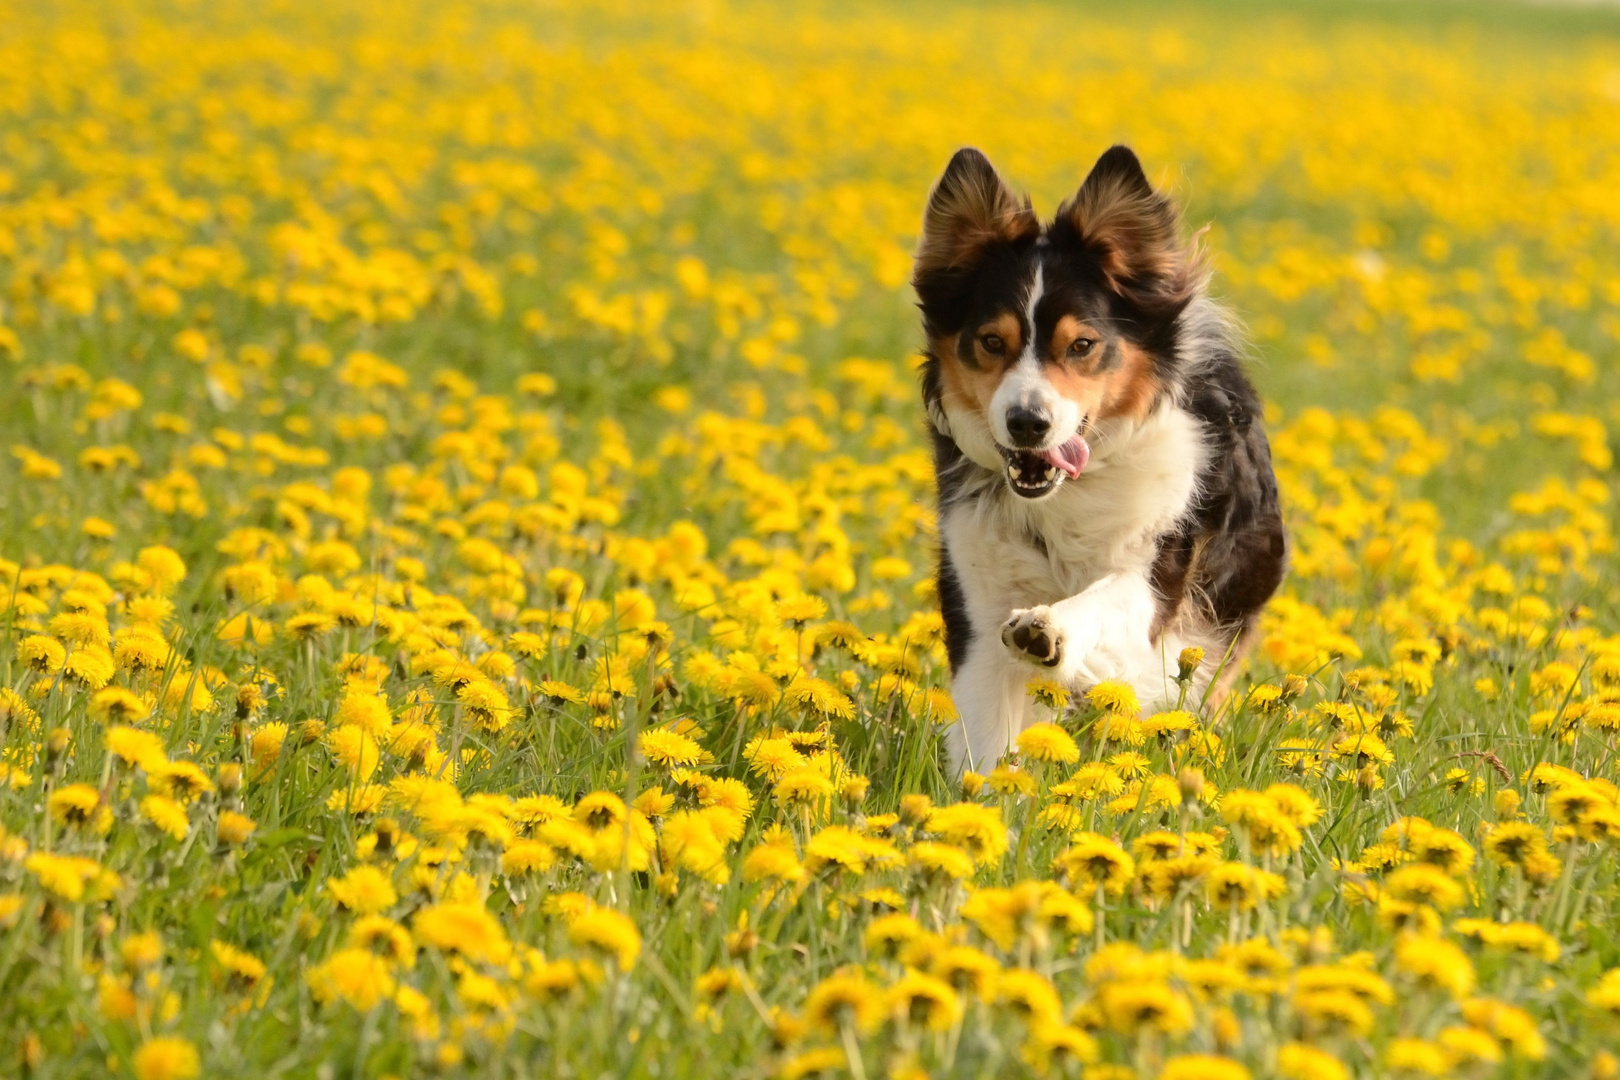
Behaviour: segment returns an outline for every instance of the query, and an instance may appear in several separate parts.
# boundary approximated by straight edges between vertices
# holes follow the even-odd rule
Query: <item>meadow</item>
[[[380,0],[62,3],[0,3],[0,949],[0,1075],[26,1077],[1078,1077],[1094,1080],[1620,1077],[1620,615],[1612,431],[1620,422],[1620,13],[1500,4],[994,5],[699,0],[689,4]],[[1144,714],[1125,687],[1030,686],[1048,714],[993,771],[946,776],[940,734],[954,719],[934,590],[931,474],[919,407],[909,258],[928,187],[958,145],[978,145],[1049,214],[1104,147],[1127,141],[1206,233],[1218,293],[1247,323],[1293,541],[1292,569],[1229,707]]]

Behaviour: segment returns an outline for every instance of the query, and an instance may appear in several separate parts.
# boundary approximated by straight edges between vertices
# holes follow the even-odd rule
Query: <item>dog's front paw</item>
[[[1049,606],[1015,610],[1002,628],[1002,640],[1007,649],[1017,658],[1037,663],[1047,667],[1055,667],[1062,662],[1064,651],[1064,636],[1055,624]]]

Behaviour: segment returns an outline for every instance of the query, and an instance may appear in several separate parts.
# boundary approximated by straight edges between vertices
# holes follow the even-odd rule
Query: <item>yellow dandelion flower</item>
[[[963,802],[936,808],[928,812],[925,825],[927,831],[967,851],[978,865],[988,866],[1000,861],[1008,847],[1007,832],[998,808]]]
[[[1443,939],[1408,934],[1401,937],[1397,943],[1395,957],[1396,968],[1426,987],[1437,988],[1460,1000],[1467,997],[1472,991],[1477,979],[1473,965],[1466,953],[1454,944]]]
[[[1453,1059],[1446,1049],[1427,1040],[1408,1037],[1397,1037],[1388,1044],[1383,1053],[1384,1064],[1391,1070],[1435,1077],[1446,1077],[1452,1075]]]
[[[1054,858],[1053,867],[1068,878],[1077,887],[1091,889],[1102,887],[1113,895],[1121,895],[1136,873],[1135,861],[1117,842],[1095,833],[1082,832],[1071,835],[1069,847]]]
[[[645,730],[638,736],[637,745],[644,758],[658,766],[666,767],[694,765],[703,759],[704,751],[699,744],[685,735],[667,728]]]
[[[315,999],[323,1004],[338,1000],[345,1001],[362,1012],[368,1012],[392,995],[397,985],[389,963],[367,948],[349,947],[338,950],[325,960],[308,971],[306,980]]]
[[[887,1012],[883,992],[857,971],[836,972],[824,979],[812,989],[805,1002],[804,1016],[812,1028],[836,1037],[846,1025],[857,1031],[864,1032],[872,1030],[881,1022]]]
[[[569,940],[577,945],[593,948],[612,958],[617,964],[620,971],[627,972],[634,967],[642,946],[642,939],[633,921],[627,916],[613,909],[594,906],[569,920],[568,931]]]
[[[511,954],[511,946],[499,922],[478,901],[446,901],[423,908],[415,916],[412,925],[416,938],[424,944],[448,953],[457,953],[470,960],[502,964]]]
[[[172,1036],[161,1036],[148,1039],[137,1048],[131,1061],[137,1080],[192,1080],[200,1075],[201,1067],[198,1051],[193,1044],[184,1038]]]
[[[901,1023],[920,1029],[941,1031],[950,1029],[962,1016],[963,1008],[958,993],[944,980],[911,969],[886,990],[887,1011]]]
[[[263,979],[267,970],[262,960],[252,954],[236,948],[224,942],[216,940],[210,942],[209,950],[214,960],[230,985],[239,989],[251,989]]]
[[[1100,682],[1087,691],[1087,699],[1091,706],[1104,712],[1129,717],[1134,717],[1140,714],[1141,710],[1135,691],[1129,684],[1121,682]]]
[[[1250,1080],[1251,1074],[1243,1064],[1235,1060],[1217,1055],[1195,1053],[1178,1055],[1168,1058],[1158,1076],[1158,1080]]]
[[[930,841],[919,841],[912,844],[906,853],[907,861],[912,870],[925,878],[961,880],[971,877],[974,872],[974,858],[966,851],[953,845]]]
[[[1178,1035],[1190,1029],[1194,1022],[1193,1008],[1187,997],[1164,982],[1149,980],[1110,983],[1101,990],[1101,1006],[1109,1028],[1132,1036],[1143,1029]]]
[[[219,815],[217,826],[217,836],[219,844],[227,846],[239,846],[245,843],[257,827],[256,821],[246,815],[236,811],[224,810]]]
[[[102,867],[94,860],[79,856],[65,856],[42,852],[27,856],[23,868],[34,875],[44,889],[69,902],[77,902],[86,897],[88,883],[102,875]]]
[[[1025,1061],[1037,1075],[1047,1074],[1049,1070],[1071,1070],[1076,1065],[1093,1065],[1099,1057],[1099,1049],[1096,1040],[1088,1033],[1070,1024],[1050,1023],[1038,1023],[1032,1026],[1023,1054]]]
[[[1278,1073],[1286,1080],[1350,1080],[1351,1074],[1347,1066],[1327,1051],[1298,1042],[1291,1042],[1279,1047],[1277,1057]]]
[[[1016,738],[1016,744],[1020,757],[1025,760],[1046,763],[1071,764],[1078,761],[1080,754],[1078,746],[1070,735],[1055,723],[1043,722],[1026,727]]]
[[[399,900],[392,879],[379,868],[369,865],[362,865],[353,868],[341,878],[327,878],[326,890],[341,908],[362,916],[377,914],[393,906]]]
[[[147,773],[149,782],[156,791],[181,803],[189,803],[216,789],[214,783],[201,768],[192,762],[183,760],[159,762],[152,760],[142,763],[142,767]]]
[[[189,831],[190,823],[185,807],[179,802],[163,795],[153,794],[141,799],[139,806],[142,816],[160,831],[168,834],[176,840],[183,840]]]

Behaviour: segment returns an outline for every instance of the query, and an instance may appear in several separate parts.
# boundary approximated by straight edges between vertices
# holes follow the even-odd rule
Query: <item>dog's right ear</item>
[[[1002,241],[1014,241],[1039,234],[1040,226],[1027,197],[1020,199],[1002,180],[984,154],[972,147],[957,151],[931,193],[924,216],[921,240],[916,255],[914,285],[920,285],[929,275],[964,271],[987,245]]]

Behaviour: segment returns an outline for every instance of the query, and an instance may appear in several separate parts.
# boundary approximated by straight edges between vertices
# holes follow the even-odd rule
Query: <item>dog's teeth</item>
[[[1044,471],[1044,475],[1047,480],[1055,479],[1057,472],[1056,468],[1052,466],[1048,466]]]
[[[1015,464],[1010,464],[1008,468],[1011,476],[1016,479],[1022,477],[1022,470]]]

